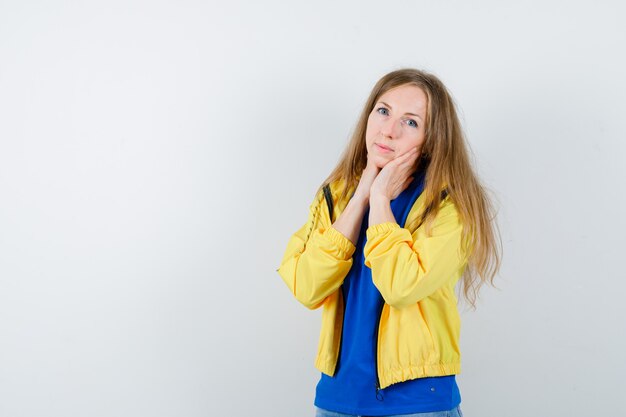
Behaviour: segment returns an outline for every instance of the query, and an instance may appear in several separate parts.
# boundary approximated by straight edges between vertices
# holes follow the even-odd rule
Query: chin
[[[385,165],[390,162],[390,159],[386,159],[381,157],[377,157],[374,161],[375,165],[379,168],[381,169],[384,168]]]
[[[381,169],[391,160],[383,157],[375,151],[369,151],[368,149],[368,156],[372,156],[372,153],[375,152],[373,161],[376,166]]]

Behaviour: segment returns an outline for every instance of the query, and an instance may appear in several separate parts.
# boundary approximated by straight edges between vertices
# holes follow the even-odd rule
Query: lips
[[[377,143],[374,144],[376,145],[382,149],[385,150],[392,151],[394,150],[384,145]]]

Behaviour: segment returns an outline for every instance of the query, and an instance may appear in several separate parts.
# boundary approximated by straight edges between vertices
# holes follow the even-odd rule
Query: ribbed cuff
[[[400,228],[398,224],[394,222],[385,222],[375,225],[369,226],[366,232],[367,239],[368,241],[377,236],[394,230]]]
[[[337,245],[339,249],[341,254],[344,255],[344,259],[351,258],[357,247],[347,238],[340,232],[331,226],[325,231],[324,235],[331,241]]]

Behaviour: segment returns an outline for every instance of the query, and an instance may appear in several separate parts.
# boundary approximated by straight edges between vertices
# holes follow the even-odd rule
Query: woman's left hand
[[[370,199],[382,197],[390,201],[394,199],[405,189],[406,189],[413,179],[412,175],[415,168],[415,163],[419,155],[417,148],[411,148],[410,150],[390,161],[383,167],[376,177],[370,189]]]

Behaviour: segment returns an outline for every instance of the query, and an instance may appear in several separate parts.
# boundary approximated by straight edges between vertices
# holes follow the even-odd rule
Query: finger
[[[400,165],[406,161],[408,160],[410,161],[412,156],[415,156],[416,150],[417,152],[416,148],[411,148],[406,152],[398,156],[388,163],[393,163],[396,165]]]
[[[403,167],[412,167],[415,162],[419,156],[419,153],[415,152],[411,153],[411,154],[399,161],[399,165]]]
[[[411,148],[406,152],[398,157],[397,159],[398,159],[401,161],[412,160],[410,159],[416,157],[416,156],[418,152],[417,148]]]
[[[411,155],[415,152],[417,151],[417,149],[416,147],[412,147],[402,154],[401,154],[395,159],[403,158],[407,157]]]
[[[403,160],[412,160],[416,159],[419,155],[419,151],[415,148],[408,152],[404,155],[403,156]]]

